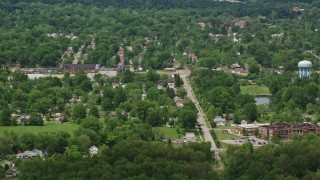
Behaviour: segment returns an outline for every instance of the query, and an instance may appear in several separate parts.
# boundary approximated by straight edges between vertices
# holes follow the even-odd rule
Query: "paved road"
[[[219,150],[216,145],[210,133],[210,127],[208,127],[205,121],[205,115],[197,99],[196,99],[190,84],[188,80],[187,81],[187,76],[191,74],[190,73],[189,69],[184,69],[186,70],[181,70],[180,69],[179,74],[184,83],[184,86],[187,92],[187,95],[196,106],[196,107],[198,111],[198,118],[197,120],[202,130],[205,141],[210,142],[211,144],[211,150],[214,152],[215,156],[215,161],[216,159],[218,169],[222,169],[223,168],[220,156],[219,155]]]

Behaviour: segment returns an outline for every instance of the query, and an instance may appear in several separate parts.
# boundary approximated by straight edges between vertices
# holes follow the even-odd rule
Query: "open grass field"
[[[242,86],[240,87],[241,91],[242,94],[257,95],[271,95],[271,94],[267,86],[263,85],[249,85],[245,86]]]
[[[163,136],[163,137],[168,138],[176,139],[180,138],[178,139],[185,137],[185,133],[186,131],[182,128],[180,128],[180,132],[178,134],[177,128],[179,127],[170,127],[165,126],[161,127],[156,127],[154,128],[158,129]],[[196,134],[197,141],[199,141],[203,140],[203,136],[195,129],[191,129],[193,130],[188,130],[188,132],[194,132],[195,136]]]
[[[47,132],[67,132],[71,134],[72,134],[74,130],[78,129],[79,125],[77,124],[71,123],[69,122],[61,124],[57,124],[54,122],[46,122],[44,126],[12,126],[6,127],[8,126],[0,126],[0,135],[4,133],[6,131],[10,132],[11,131],[18,133],[24,133],[28,132],[32,133]]]
[[[222,129],[215,129],[216,134],[218,139],[221,140],[228,140],[233,139],[231,138],[237,139],[240,137],[232,134],[224,134]]]
[[[185,136],[184,132],[183,134],[183,129],[180,129],[180,133],[177,132],[177,128],[175,127],[170,127],[165,126],[161,127],[154,127],[160,131],[160,133],[162,133],[164,137],[169,138],[181,138]]]

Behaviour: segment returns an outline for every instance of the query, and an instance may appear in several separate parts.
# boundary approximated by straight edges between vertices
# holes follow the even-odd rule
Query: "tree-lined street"
[[[191,101],[195,104],[198,111],[198,116],[197,120],[200,126],[204,136],[205,140],[206,141],[211,143],[211,150],[214,152],[215,156],[216,164],[219,169],[221,169],[223,168],[220,156],[219,155],[219,147],[218,149],[210,133],[210,129],[212,129],[206,124],[205,119],[205,114],[200,106],[198,101],[195,96],[191,86],[187,78],[190,74],[190,70],[186,68],[183,70],[179,71],[179,74],[182,79],[184,83],[184,86],[187,92],[187,97],[191,99]]]

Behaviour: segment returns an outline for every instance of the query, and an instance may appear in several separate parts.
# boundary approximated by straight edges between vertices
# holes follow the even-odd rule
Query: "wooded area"
[[[197,108],[189,98],[177,70],[187,67],[193,72],[189,78],[195,93],[210,122],[216,116],[233,115],[233,121],[239,124],[242,120],[268,122],[287,122],[291,124],[306,122],[315,124],[320,121],[320,79],[319,70],[320,48],[320,0],[242,0],[237,3],[202,0],[62,0],[0,0],[0,7],[0,88],[0,126],[44,126],[48,123],[73,123],[80,127],[72,133],[64,132],[4,132],[0,134],[0,158],[8,160],[14,159],[18,153],[36,148],[45,152],[45,160],[39,158],[14,160],[19,172],[19,179],[70,179],[74,178],[87,179],[318,179],[319,136],[310,133],[305,137],[295,137],[292,142],[277,142],[255,149],[249,142],[241,146],[229,146],[223,156],[224,170],[215,170],[215,159],[209,143],[202,142],[184,143],[180,132],[197,131],[202,135],[197,126]],[[104,68],[127,67],[114,77],[97,74],[91,80],[83,70],[72,74],[57,72],[63,78],[47,77],[32,80],[24,73],[18,71],[22,68],[56,67],[71,64],[99,64]],[[269,87],[271,103],[265,106],[257,106],[253,95],[242,93],[240,86]],[[299,78],[297,63],[305,58],[312,62],[311,78]],[[181,142],[175,144],[155,127],[175,127]],[[93,146],[100,148],[97,155],[91,155],[88,149]],[[0,179],[10,167],[0,165]],[[212,130],[217,147],[222,145]],[[160,75],[156,71],[173,68]],[[168,86],[174,84],[174,89]]]

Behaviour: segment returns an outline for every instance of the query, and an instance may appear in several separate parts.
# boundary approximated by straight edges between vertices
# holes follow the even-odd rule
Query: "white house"
[[[17,158],[33,158],[37,156],[38,154],[42,159],[44,156],[43,152],[37,149],[33,149],[32,151],[24,151],[23,153],[19,153],[17,154]]]
[[[172,89],[175,88],[175,83],[168,83],[168,87]]]
[[[194,133],[192,132],[186,132],[186,135],[184,139],[187,141],[185,142],[192,141],[190,142],[195,142],[197,138],[196,137]]]
[[[225,126],[226,122],[225,119],[220,116],[215,116],[213,120],[216,124],[221,126]]]

